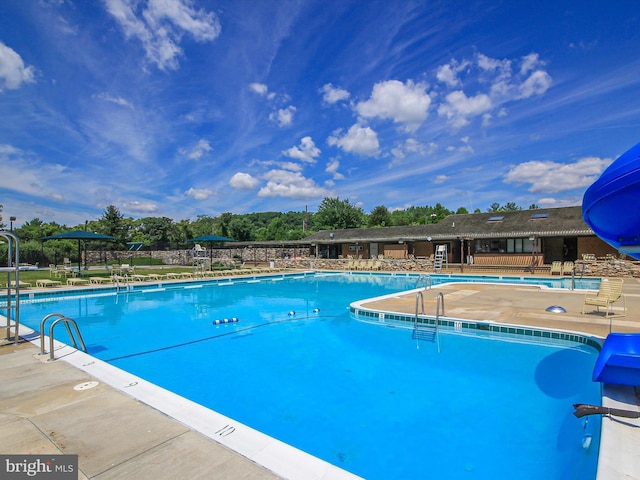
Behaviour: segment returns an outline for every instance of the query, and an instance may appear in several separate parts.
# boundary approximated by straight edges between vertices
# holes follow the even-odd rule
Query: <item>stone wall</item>
[[[245,247],[241,248],[207,249],[206,255],[211,257],[213,262],[219,262],[223,264],[235,263],[260,264],[267,264],[274,259],[297,258],[308,258],[308,249],[292,248],[256,248]],[[121,251],[111,251],[101,252],[91,251],[87,252],[87,260],[89,264],[104,263],[132,263],[133,259],[142,258],[140,262],[144,265],[146,259],[160,260],[164,265],[187,266],[193,265],[193,252],[190,248],[183,250]]]
[[[212,261],[226,265],[241,264],[262,266],[269,265],[272,260],[275,267],[293,269],[348,270],[350,259],[322,259],[309,256],[306,249],[246,248],[212,249]],[[172,250],[174,251],[112,252],[88,252],[88,263],[104,263],[108,262],[131,263],[132,258],[147,258],[160,259],[164,265],[185,266],[193,264],[192,250]],[[614,277],[633,277],[640,278],[640,262],[627,259],[612,259],[587,262],[579,260],[575,263],[577,276]],[[386,258],[381,260],[380,271],[421,272],[433,272],[433,262],[428,259],[400,259]],[[487,273],[482,266],[464,266],[464,273]],[[460,264],[449,264],[448,273],[460,272]],[[535,274],[549,274],[548,270],[540,269]],[[501,272],[500,267],[494,267],[495,272]],[[510,268],[504,268],[505,272]]]

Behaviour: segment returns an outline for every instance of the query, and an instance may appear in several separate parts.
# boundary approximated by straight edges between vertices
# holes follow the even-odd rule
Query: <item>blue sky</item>
[[[316,210],[323,197],[341,197],[369,212],[380,204],[392,209],[441,204],[450,209],[486,210],[493,202],[555,207],[581,204],[583,193],[610,162],[640,141],[640,10],[638,1],[465,1],[113,0],[3,0],[0,4],[0,198],[4,220],[16,215],[18,224],[36,218],[74,226],[100,217],[109,204],[131,217],[166,216],[177,220],[231,213]]]

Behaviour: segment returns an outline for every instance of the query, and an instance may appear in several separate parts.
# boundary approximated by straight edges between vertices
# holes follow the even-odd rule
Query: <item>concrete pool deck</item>
[[[151,402],[137,399],[132,390],[144,388],[126,376],[115,381],[81,355],[75,364],[63,350],[55,354],[60,360],[47,362],[30,342],[0,345],[0,377],[3,381],[0,393],[0,453],[20,453],[79,454],[79,478],[104,479],[127,478],[151,479],[168,478],[265,479],[286,478],[347,478],[340,471],[327,469],[321,464],[279,466],[277,462],[261,461],[275,451],[255,445],[256,454],[243,456],[222,445],[229,437],[214,424],[225,419],[213,417],[202,422],[206,437],[182,419],[185,415],[199,416],[200,410],[181,405],[170,399],[167,410]],[[624,291],[627,304],[627,316],[605,320],[603,314],[581,313],[585,293],[542,289],[537,287],[463,284],[438,287],[424,292],[426,313],[435,313],[435,298],[440,291],[444,294],[446,317],[560,329],[603,337],[611,330],[619,332],[640,332],[640,280],[625,279]],[[603,418],[602,451],[599,467],[598,480],[623,478],[640,480],[640,420]],[[369,308],[411,314],[415,313],[415,294],[401,294],[363,303]],[[638,392],[628,388],[605,386],[603,406],[638,410]],[[561,305],[567,313],[555,314],[544,311],[550,305]]]

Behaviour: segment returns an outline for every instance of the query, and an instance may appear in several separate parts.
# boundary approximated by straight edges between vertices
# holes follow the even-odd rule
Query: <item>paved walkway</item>
[[[278,477],[246,458],[233,452],[164,414],[101,382],[93,388],[88,388],[97,379],[64,361],[46,362],[32,344],[25,343],[0,345],[0,453],[67,453],[79,455],[80,479],[109,479],[130,478],[155,480],[164,478],[273,479]],[[541,289],[536,287],[468,284],[435,288],[425,292],[426,312],[435,312],[435,297],[440,290],[445,294],[445,316],[474,320],[489,320],[583,332],[603,337],[610,331],[640,332],[640,280],[626,278],[624,290],[628,312],[626,317],[621,317],[621,304],[616,306],[616,315],[610,320],[590,309],[581,315],[584,293]],[[624,423],[603,419],[603,449],[607,450],[601,461],[602,479],[626,478],[640,480],[640,421]],[[415,313],[415,295],[406,294],[366,303],[369,308],[408,313]],[[605,389],[605,405],[626,408],[637,408],[638,400],[628,390]],[[566,313],[549,313],[544,310],[553,304],[566,308]],[[304,478],[322,478],[312,473]]]
[[[63,361],[47,362],[39,357],[39,350],[29,343],[24,342],[16,346],[12,344],[0,347],[0,376],[2,383],[0,394],[0,452],[15,454],[79,454],[80,479],[120,479],[155,480],[168,478],[269,480],[279,478],[247,459],[231,451],[160,412],[100,382],[95,388],[85,388],[97,379]]]

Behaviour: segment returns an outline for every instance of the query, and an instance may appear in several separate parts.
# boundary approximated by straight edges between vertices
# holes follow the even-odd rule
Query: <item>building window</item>
[[[508,239],[479,239],[475,241],[475,253],[532,253],[533,249],[534,241],[528,238],[510,238]],[[536,242],[536,252],[540,251],[537,239]]]

